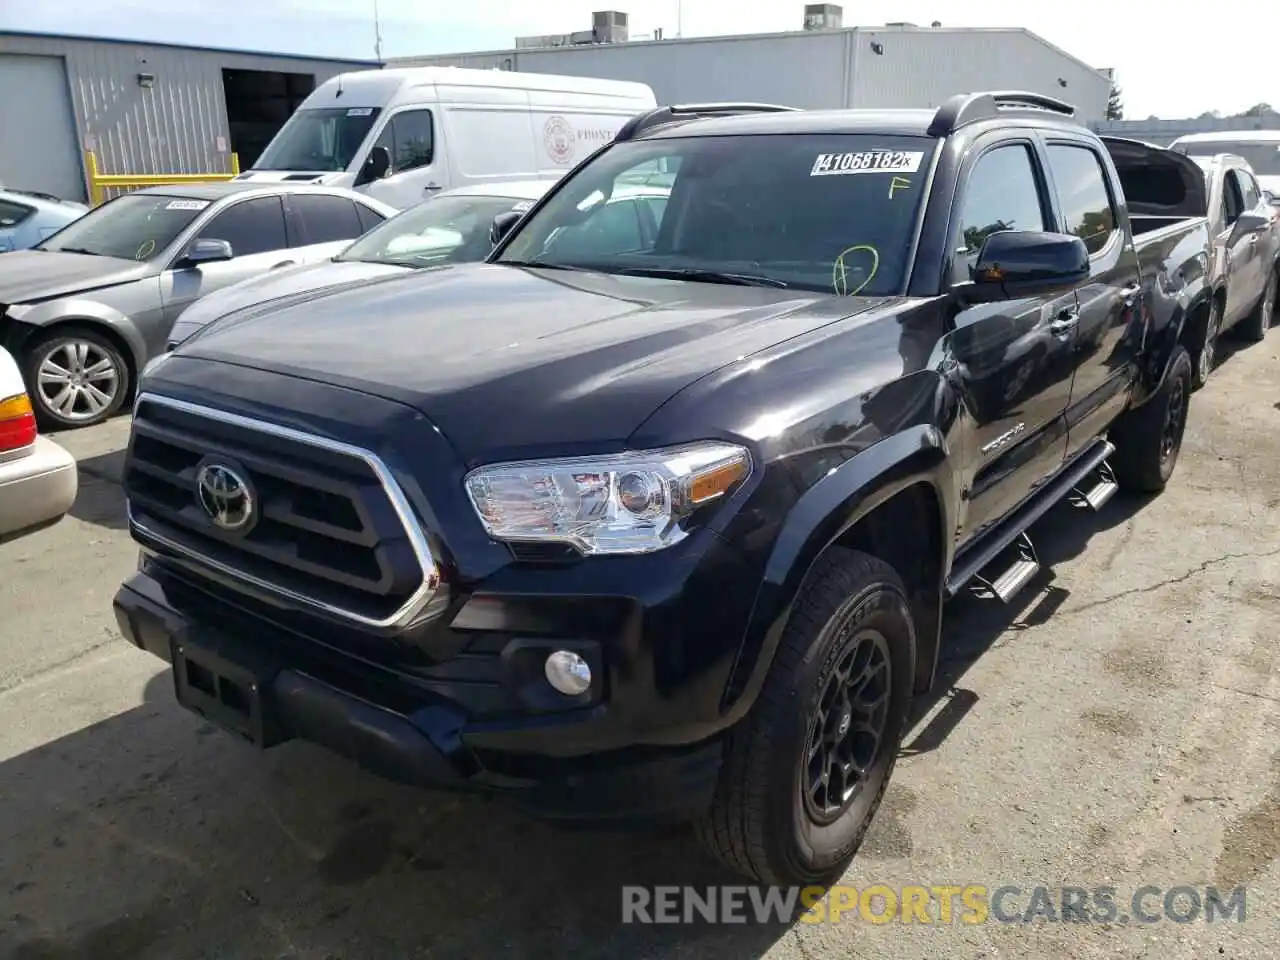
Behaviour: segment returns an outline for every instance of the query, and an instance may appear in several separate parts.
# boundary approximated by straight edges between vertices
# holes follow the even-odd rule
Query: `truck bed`
[[[1103,137],[1103,141],[1115,165],[1127,204],[1132,233],[1139,248],[1156,241],[1158,235],[1163,238],[1191,230],[1194,224],[1202,224],[1207,220],[1208,196],[1203,170],[1186,156],[1152,144],[1123,138]]]

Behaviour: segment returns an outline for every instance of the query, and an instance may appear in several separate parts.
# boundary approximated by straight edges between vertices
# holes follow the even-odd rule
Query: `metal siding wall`
[[[980,89],[1024,89],[1061,97],[1076,104],[1083,122],[1104,117],[1110,80],[1023,30],[918,29],[906,30],[856,28],[838,31],[620,44],[536,50],[515,50],[395,59],[389,66],[452,66],[639,80],[652,86],[659,103],[704,100],[761,100],[811,108],[935,106],[954,93]],[[870,52],[873,40],[885,45],[883,57]],[[1066,89],[1057,85],[1058,77],[1068,80]]]
[[[229,169],[229,154],[217,152],[216,138],[229,136],[221,72],[223,68],[315,74],[317,86],[338,73],[366,67],[333,61],[297,59],[160,46],[0,34],[0,53],[44,54],[64,57],[81,145],[92,135],[101,173],[163,174],[224,172]],[[154,74],[154,86],[146,89],[138,84],[138,73]],[[11,138],[0,149],[17,148],[20,144]]]
[[[1022,31],[975,31],[922,29],[918,30],[859,30],[857,70],[854,85],[856,107],[935,107],[955,93],[978,90],[1021,89],[1073,102],[1083,123],[1104,117],[1111,81]],[[884,46],[884,55],[875,55],[869,45],[877,41]],[[1065,88],[1058,84],[1059,77],[1068,81]]]

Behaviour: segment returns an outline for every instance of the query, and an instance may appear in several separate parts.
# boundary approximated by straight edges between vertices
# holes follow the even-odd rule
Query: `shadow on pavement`
[[[378,781],[318,749],[294,742],[261,755],[176,706],[168,673],[157,670],[138,707],[0,764],[0,888],[7,906],[0,914],[0,958],[7,960],[169,960],[291,958],[386,960],[418,957],[607,958],[678,957],[742,960],[760,957],[790,931],[790,924],[698,925],[621,925],[622,885],[707,885],[739,882],[707,859],[688,830],[567,829],[537,822],[486,799],[413,791]],[[918,719],[947,697],[931,723],[908,738],[906,753],[922,753],[939,746],[978,698],[958,686],[969,667],[1026,613],[991,602],[960,599],[950,609],[937,691],[918,706]],[[1117,496],[1100,514],[1084,519],[1068,505],[1055,509],[1035,528],[1045,572],[1022,596],[1053,603],[1052,565],[1081,552],[1094,532],[1126,521],[1142,502]],[[893,787],[860,855],[865,861],[892,856],[909,827],[908,810],[895,812]]]
[[[124,451],[120,450],[98,456],[78,460],[79,492],[69,514],[81,521],[114,530],[127,530],[125,499],[121,484],[124,456]]]

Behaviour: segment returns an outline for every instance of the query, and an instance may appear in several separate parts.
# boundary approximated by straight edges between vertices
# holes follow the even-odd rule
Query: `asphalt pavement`
[[[1280,333],[1232,354],[1194,400],[1189,431],[1175,479],[1165,494],[1146,502],[1117,496],[1097,515],[1060,505],[1034,531],[1046,570],[1011,608],[966,598],[949,608],[942,682],[910,734],[883,808],[844,882],[853,886],[1017,888],[987,922],[872,922],[854,910],[835,922],[621,925],[622,886],[737,884],[703,857],[687,830],[568,830],[529,820],[492,802],[390,787],[311,746],[293,743],[261,755],[176,707],[164,665],[120,640],[110,612],[110,597],[137,560],[125,528],[119,478],[127,421],[59,437],[81,462],[81,494],[71,516],[52,528],[0,546],[0,957],[4,960],[383,960],[442,958],[878,958],[1275,958],[1280,949],[1280,645]],[[1113,888],[1122,907],[1142,891],[1153,922],[1069,922],[1032,907],[1037,886],[1057,905],[1062,887]],[[1175,888],[1245,890],[1245,920],[1165,915],[1163,893]],[[1185,890],[1171,912],[1192,916]]]

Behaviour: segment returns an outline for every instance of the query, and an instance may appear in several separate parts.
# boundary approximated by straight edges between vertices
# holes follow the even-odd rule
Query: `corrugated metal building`
[[[94,150],[101,173],[144,174],[227,172],[230,152],[237,152],[246,168],[307,94],[319,84],[342,71],[380,67],[376,62],[327,60],[113,40],[0,32],[0,184],[82,200],[86,197],[83,150]]]
[[[660,103],[747,100],[779,103],[805,108],[893,107],[935,107],[955,92],[1019,88],[1074,102],[1083,122],[1104,118],[1111,85],[1110,77],[1024,29],[962,29],[894,25],[723,37],[627,41],[532,49],[527,47],[476,53],[390,58],[387,66],[446,65],[641,81],[652,86]]]

